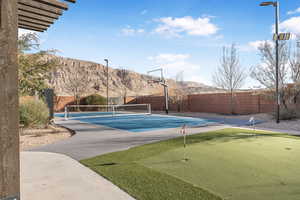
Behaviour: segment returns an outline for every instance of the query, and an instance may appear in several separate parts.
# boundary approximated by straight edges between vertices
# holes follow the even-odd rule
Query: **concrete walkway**
[[[134,200],[132,197],[105,179],[89,169],[85,167],[78,162],[65,155],[51,153],[31,152],[21,152],[21,199],[24,200],[99,200]]]

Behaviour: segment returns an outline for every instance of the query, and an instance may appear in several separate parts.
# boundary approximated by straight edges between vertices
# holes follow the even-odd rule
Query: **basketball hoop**
[[[148,85],[149,84],[153,84],[154,81],[152,80],[147,80]]]
[[[148,84],[161,83],[161,81],[159,80],[148,80],[148,82],[147,80]]]

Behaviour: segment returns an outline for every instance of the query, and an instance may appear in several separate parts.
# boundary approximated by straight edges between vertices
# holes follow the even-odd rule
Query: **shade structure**
[[[21,28],[34,31],[43,32],[47,30],[63,13],[63,11],[68,10],[68,5],[66,2],[74,3],[77,1],[75,0],[66,0],[62,1],[56,0],[18,0],[18,27]]]
[[[15,200],[20,200],[20,160],[19,119],[18,72],[18,28],[22,28],[42,32],[47,30],[63,13],[63,11],[68,9],[67,0],[63,1],[57,0],[0,0],[0,84],[0,100],[1,104],[0,121],[0,200],[8,199]],[[68,0],[68,2],[75,3],[75,0]]]

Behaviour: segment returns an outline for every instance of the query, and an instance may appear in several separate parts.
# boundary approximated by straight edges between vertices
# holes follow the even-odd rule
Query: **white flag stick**
[[[186,161],[188,160],[186,156],[186,127],[185,123],[182,127],[181,132],[183,135],[184,142],[183,140],[184,144],[184,156],[183,160]]]

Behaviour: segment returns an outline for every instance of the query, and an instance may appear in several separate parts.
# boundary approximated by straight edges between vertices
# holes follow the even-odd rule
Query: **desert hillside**
[[[92,62],[62,57],[54,57],[57,59],[58,67],[51,74],[51,78],[49,82],[50,86],[54,88],[57,95],[63,96],[68,95],[72,95],[72,93],[68,87],[71,81],[75,81],[73,76],[81,76],[86,75],[86,79],[79,84],[84,85],[85,91],[83,95],[87,95],[95,93],[106,96],[106,68],[104,65]],[[149,80],[149,76],[131,71],[119,69],[109,68],[109,97],[118,97],[127,96],[156,95],[162,94],[163,90],[162,86],[155,84],[149,84],[147,81]],[[187,81],[180,84],[169,78],[167,82],[170,88],[170,93],[179,88],[183,88],[187,94],[191,94],[207,92],[214,92],[221,91],[216,88],[200,83]]]

